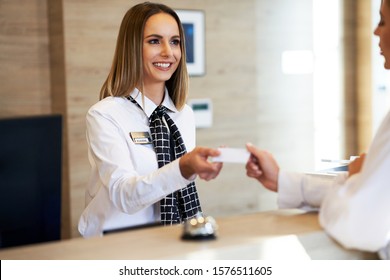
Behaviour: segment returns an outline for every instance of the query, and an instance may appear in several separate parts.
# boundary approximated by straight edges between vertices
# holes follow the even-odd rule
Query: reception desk
[[[4,260],[11,259],[43,259],[47,260],[52,259],[60,260],[65,259],[81,260],[86,259],[125,259],[129,260],[178,259],[200,259],[221,260],[238,259],[242,260],[253,259],[275,260],[292,259],[296,260],[303,259],[377,259],[376,254],[351,250],[346,250],[326,235],[319,225],[317,213],[307,213],[296,210],[280,210],[275,211],[226,217],[216,219],[218,226],[218,235],[215,240],[201,241],[185,241],[181,240],[183,229],[182,225],[167,227],[158,226],[147,228],[129,230],[89,239],[80,238],[5,249],[0,250],[0,259]]]

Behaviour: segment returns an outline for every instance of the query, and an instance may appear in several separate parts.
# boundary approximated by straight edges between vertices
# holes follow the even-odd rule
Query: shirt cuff
[[[280,208],[304,208],[312,210],[320,207],[325,196],[329,190],[335,183],[339,183],[345,181],[348,173],[339,174],[338,176],[325,174],[314,174],[296,173],[281,171],[279,172],[278,197],[278,204]]]
[[[175,161],[171,162],[172,166],[172,167],[175,171],[175,173],[177,173],[179,178],[181,178],[181,181],[186,185],[190,184],[191,183],[196,179],[197,175],[195,174],[191,176],[191,177],[187,179],[181,174],[179,162],[180,159],[176,159]]]
[[[303,174],[284,171],[280,169],[278,179],[278,200],[277,200],[279,208],[299,208],[303,202],[303,198],[301,188],[303,178]]]

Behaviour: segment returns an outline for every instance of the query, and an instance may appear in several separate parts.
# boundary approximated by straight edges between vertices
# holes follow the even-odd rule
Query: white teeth
[[[170,65],[170,63],[154,63],[155,66],[164,68],[168,68]]]

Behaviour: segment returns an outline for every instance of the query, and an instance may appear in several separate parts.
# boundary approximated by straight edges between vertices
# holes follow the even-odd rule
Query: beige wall
[[[20,0],[10,1],[0,0],[0,79],[1,83],[0,88],[0,116],[8,116],[38,114],[47,114],[51,112],[50,91],[50,85],[49,81],[50,77],[47,28],[48,22],[46,10],[46,1],[35,0],[31,1],[26,1]]]
[[[373,85],[372,76],[373,68],[371,54],[371,40],[373,36],[373,31],[374,27],[371,26],[371,13],[368,13],[371,7],[371,1],[358,1],[357,6],[357,20],[356,18],[357,25],[356,29],[357,47],[357,65],[360,67],[356,67],[357,71],[356,81],[357,109],[356,117],[357,129],[356,138],[358,139],[357,152],[363,152],[367,150],[371,141],[373,128],[372,101],[372,91]]]
[[[243,147],[247,140],[273,152],[283,168],[305,170],[312,168],[313,160],[313,141],[311,75],[295,77],[283,75],[280,69],[280,57],[282,49],[311,49],[311,19],[310,0],[306,0],[287,4],[285,0],[260,0],[186,1],[170,0],[162,2],[176,9],[197,9],[205,11],[206,25],[206,76],[192,77],[190,83],[190,98],[212,98],[214,109],[214,123],[211,128],[199,129],[197,133],[197,145]],[[126,10],[132,5],[142,1],[64,0],[40,1],[0,0],[0,116],[33,115],[60,112],[64,117],[64,192],[63,237],[78,236],[77,222],[84,205],[84,191],[89,175],[84,119],[87,109],[98,100],[98,95],[101,85],[109,70],[119,25]],[[259,184],[245,176],[244,165],[226,164],[218,179],[210,182],[197,181],[204,212],[215,217],[276,208],[275,195],[262,189]]]

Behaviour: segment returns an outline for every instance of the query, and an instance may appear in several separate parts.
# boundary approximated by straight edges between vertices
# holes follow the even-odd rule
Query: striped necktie
[[[167,107],[159,105],[151,115],[149,119],[149,126],[159,168],[172,161],[183,156],[186,152],[186,148],[180,133],[176,125],[167,113]],[[165,225],[177,224],[196,216],[197,213],[202,211],[201,210],[199,199],[195,184],[196,183],[192,182],[185,187],[167,196],[160,201],[161,223]],[[127,98],[142,110],[142,108],[133,98],[129,97]],[[167,125],[164,124],[164,119]]]

